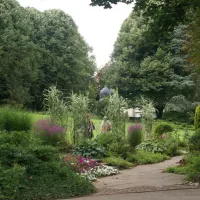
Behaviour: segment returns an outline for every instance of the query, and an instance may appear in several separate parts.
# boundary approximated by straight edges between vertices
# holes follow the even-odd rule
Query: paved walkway
[[[180,161],[181,157],[175,157],[170,160],[157,164],[147,165],[138,166],[132,169],[128,170],[123,170],[120,174],[113,176],[102,178],[93,183],[97,189],[97,193],[94,194],[88,197],[74,198],[80,200],[113,200],[111,199],[120,200],[141,200],[145,199],[150,200],[200,200],[200,189],[196,187],[185,184],[184,176],[166,173],[163,173],[163,171],[166,167],[171,166],[177,165],[178,161]]]

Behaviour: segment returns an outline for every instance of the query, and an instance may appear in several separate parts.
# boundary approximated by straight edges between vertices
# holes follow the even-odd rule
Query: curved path
[[[127,200],[137,200],[141,199],[154,200],[169,200],[167,199],[176,200],[200,200],[200,189],[194,186],[190,186],[185,183],[184,176],[166,173],[163,173],[163,170],[170,166],[175,166],[179,162],[182,157],[175,157],[170,160],[161,163],[149,165],[141,165],[131,169],[127,170],[123,170],[120,174],[113,176],[102,178],[93,183],[97,189],[97,193],[96,193],[91,196],[87,197],[75,198],[78,200],[110,200],[114,199],[116,200],[120,199]]]

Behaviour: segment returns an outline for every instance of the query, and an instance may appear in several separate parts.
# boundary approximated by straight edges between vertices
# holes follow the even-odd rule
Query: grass
[[[189,180],[195,181],[196,182],[200,182],[200,152],[196,153],[190,154],[186,156],[185,156],[183,165],[179,166],[169,167],[165,170],[165,172],[179,174],[186,175],[186,179]]]
[[[29,116],[30,115],[32,119],[32,123],[34,123],[38,121],[39,120],[44,119],[48,119],[49,117],[50,116],[43,113],[33,113],[29,112]]]
[[[120,168],[118,169],[125,169],[133,167],[133,164],[119,157],[109,157],[104,159],[103,158],[103,162],[104,162],[109,165],[111,166],[115,166]]]
[[[154,153],[143,151],[138,151],[134,154],[130,154],[127,159],[130,163],[131,162],[138,164],[149,164],[158,163],[163,161],[169,159],[169,156],[168,156],[164,154],[158,153]]]

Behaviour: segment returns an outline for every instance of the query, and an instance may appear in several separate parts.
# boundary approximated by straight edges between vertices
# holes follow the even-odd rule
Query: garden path
[[[163,173],[163,170],[169,166],[174,166],[178,164],[182,157],[178,156],[164,162],[156,164],[148,165],[141,165],[129,170],[123,170],[120,174],[113,176],[103,178],[99,179],[94,184],[98,192],[88,197],[74,198],[80,200],[104,200],[108,199],[109,200],[113,199],[118,200],[118,199],[129,200],[137,200],[141,199],[154,200],[188,200],[199,200],[200,193],[200,189],[194,186],[190,186],[185,183],[184,176],[166,173]]]

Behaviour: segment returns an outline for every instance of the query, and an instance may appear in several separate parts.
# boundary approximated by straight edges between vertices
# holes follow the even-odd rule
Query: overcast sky
[[[93,54],[95,55],[98,67],[102,67],[105,63],[109,61],[109,57],[113,50],[113,45],[116,40],[122,23],[130,14],[132,9],[132,5],[127,5],[122,3],[115,6],[111,9],[104,9],[100,7],[93,7],[89,6],[91,0],[18,0],[22,6],[28,7],[34,7],[42,11],[55,8],[64,10],[67,14],[71,15],[74,20],[79,28],[79,31],[86,41],[93,49]]]

